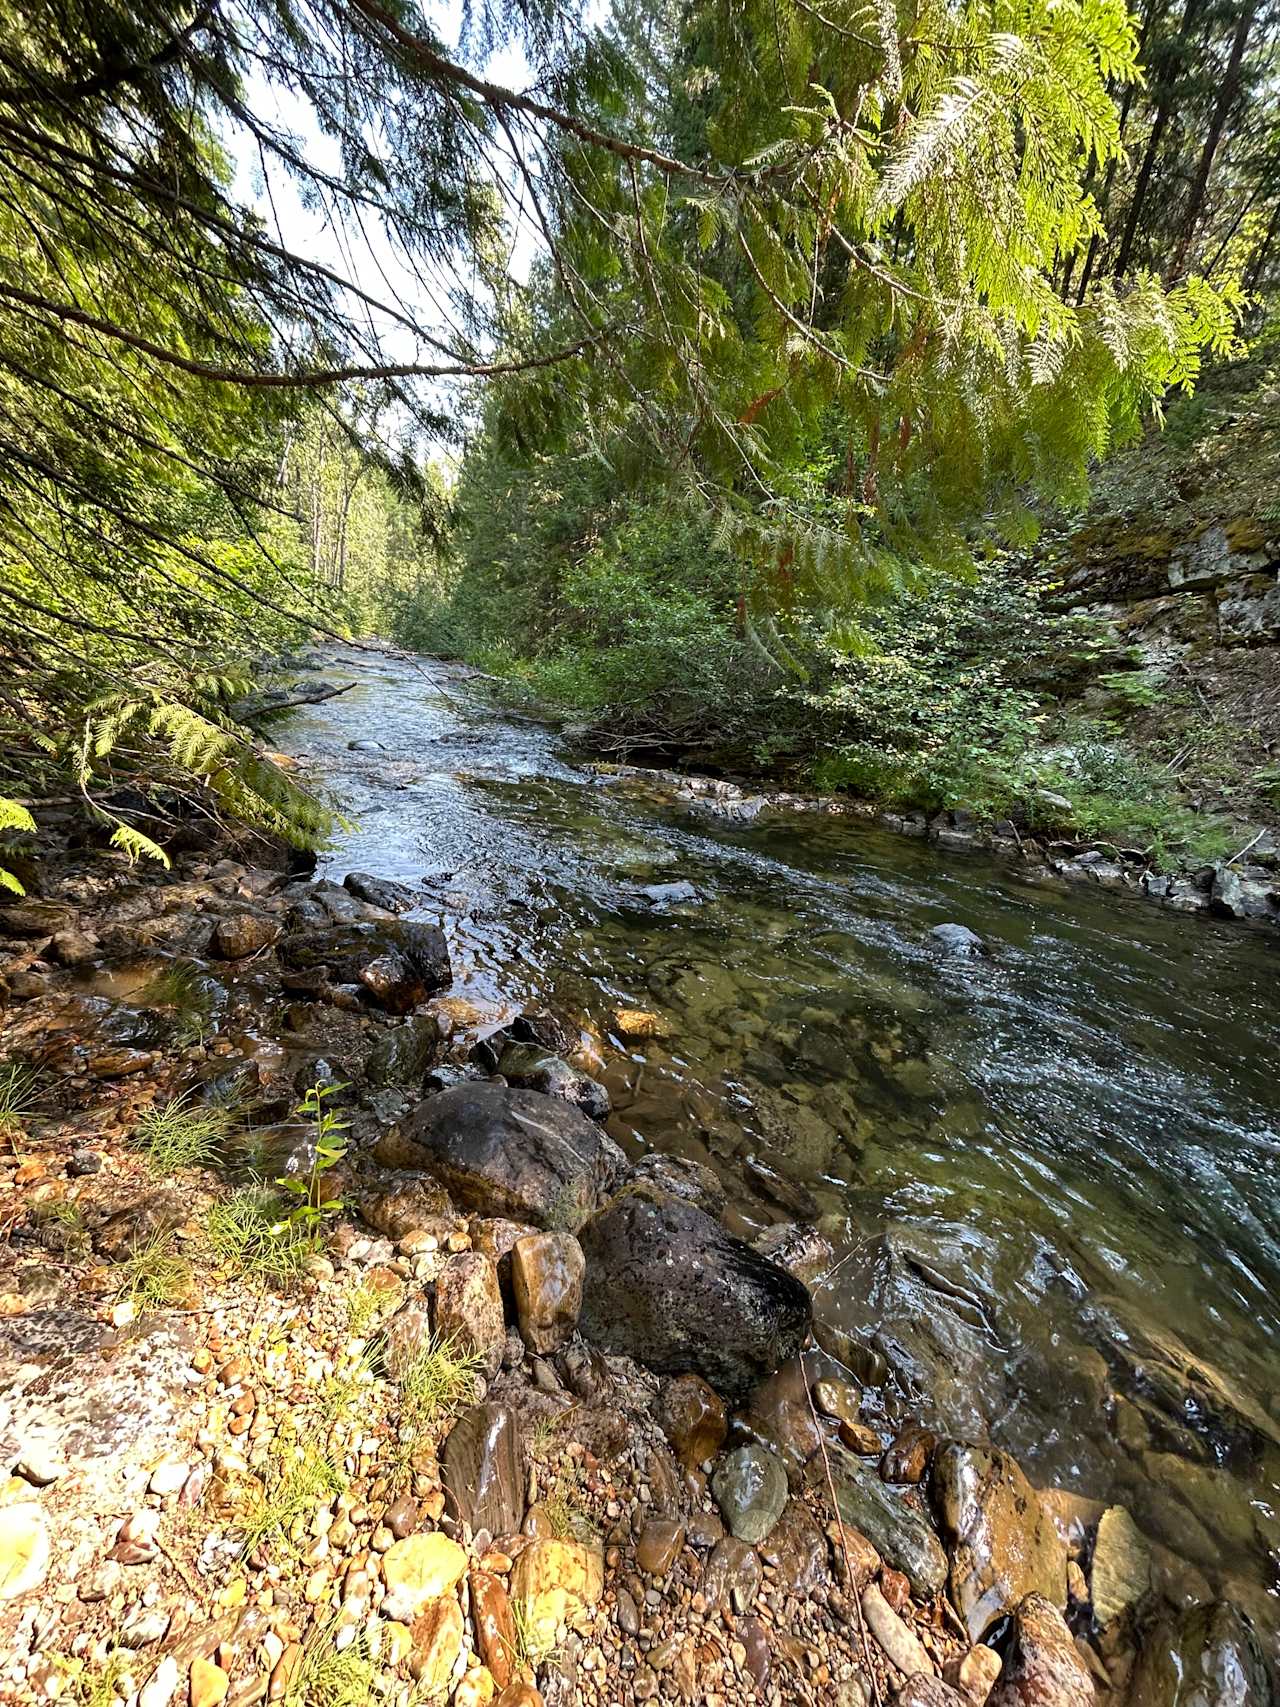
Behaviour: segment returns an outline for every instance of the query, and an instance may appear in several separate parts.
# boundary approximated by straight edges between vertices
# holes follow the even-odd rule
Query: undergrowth
[[[287,1220],[280,1202],[272,1191],[251,1185],[238,1190],[212,1204],[204,1217],[205,1246],[215,1262],[238,1276],[265,1284],[285,1285],[297,1279],[308,1257],[316,1251],[316,1240],[308,1230]]]
[[[235,1113],[230,1107],[195,1103],[190,1092],[142,1115],[132,1136],[133,1140],[144,1153],[153,1172],[166,1175],[186,1167],[211,1167],[222,1158],[224,1144],[237,1123]]]
[[[131,1302],[140,1313],[150,1309],[172,1308],[184,1302],[191,1296],[194,1276],[190,1261],[173,1249],[172,1233],[157,1233],[135,1248],[120,1265],[118,1277],[118,1298]]]

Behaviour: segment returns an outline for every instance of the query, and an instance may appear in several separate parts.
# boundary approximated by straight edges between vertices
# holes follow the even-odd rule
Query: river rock
[[[1041,1595],[1031,1594],[1018,1606],[1002,1672],[988,1699],[988,1707],[1093,1707],[1095,1692],[1091,1672],[1076,1648],[1071,1632],[1058,1609]]]
[[[69,905],[32,898],[24,898],[16,901],[10,900],[0,906],[0,934],[24,938],[52,937],[57,932],[73,928],[76,920],[75,912]]]
[[[702,1591],[711,1607],[717,1609],[728,1608],[739,1613],[747,1611],[759,1595],[763,1580],[763,1573],[760,1557],[752,1546],[731,1536],[725,1536],[713,1547],[704,1573]]]
[[[508,1404],[489,1403],[470,1408],[455,1424],[445,1443],[442,1468],[443,1485],[457,1516],[475,1532],[486,1530],[496,1538],[518,1534],[525,1515],[525,1455],[517,1414]]]
[[[802,1284],[734,1238],[706,1213],[667,1194],[637,1187],[622,1194],[581,1229],[580,1237],[587,1266],[582,1317],[583,1334],[608,1350],[630,1356],[661,1373],[696,1371],[729,1398],[741,1398],[757,1381],[798,1352],[808,1334],[811,1318],[809,1294]]]
[[[883,1454],[880,1464],[880,1475],[885,1482],[912,1485],[921,1483],[928,1473],[932,1457],[938,1443],[938,1436],[918,1423],[906,1423]]]
[[[444,933],[434,925],[402,920],[390,920],[347,924],[290,934],[279,944],[280,960],[302,970],[326,968],[331,984],[362,984],[376,1003],[390,1013],[405,1014],[453,981]]]
[[[666,1383],[662,1391],[660,1415],[663,1429],[681,1466],[687,1470],[695,1469],[717,1454],[728,1432],[725,1405],[717,1393],[699,1376],[692,1373],[678,1376]]]
[[[412,1621],[430,1601],[452,1593],[466,1570],[466,1553],[454,1540],[439,1532],[413,1534],[394,1542],[382,1557],[382,1572],[387,1591],[382,1610],[384,1616],[406,1622]]]
[[[527,1632],[532,1648],[553,1648],[566,1621],[584,1608],[594,1607],[603,1592],[604,1566],[601,1548],[558,1538],[546,1538],[532,1541],[517,1558],[511,1577],[510,1594],[518,1626]]]
[[[543,1356],[556,1350],[570,1337],[576,1327],[581,1308],[585,1263],[580,1243],[571,1233],[534,1233],[517,1240],[511,1251],[512,1287],[521,1335],[530,1351]]]
[[[499,1578],[486,1571],[472,1570],[469,1579],[472,1620],[475,1628],[477,1651],[500,1689],[504,1689],[511,1678],[518,1652],[515,1619],[506,1587]]]
[[[417,1684],[422,1697],[443,1696],[447,1691],[465,1645],[464,1622],[460,1605],[449,1591],[443,1597],[432,1601],[414,1620],[411,1627],[412,1646],[407,1668]]]
[[[712,1493],[733,1536],[754,1545],[763,1540],[776,1524],[786,1504],[788,1491],[786,1474],[777,1455],[764,1445],[752,1442],[722,1457],[712,1477]]]
[[[903,1686],[894,1697],[895,1707],[972,1707],[972,1699],[959,1691],[947,1681],[921,1672],[909,1676]]]
[[[743,1413],[743,1420],[753,1433],[773,1447],[792,1471],[798,1473],[820,1448],[821,1437],[809,1400],[807,1375],[803,1358],[793,1358],[753,1390]]]
[[[616,1144],[590,1119],[561,1099],[484,1082],[469,1082],[451,1087],[422,1101],[388,1146],[379,1145],[376,1154],[393,1165],[416,1165],[440,1178],[460,1205],[482,1215],[519,1219],[539,1227],[576,1231],[626,1176],[626,1159]]]
[[[784,1594],[805,1598],[829,1581],[827,1540],[806,1506],[799,1499],[790,1499],[777,1522],[759,1546],[760,1557],[776,1571],[779,1586]]]
[[[983,1644],[976,1644],[964,1653],[953,1657],[944,1664],[943,1673],[945,1681],[977,1707],[983,1707],[1002,1670],[1002,1659],[993,1649]]]
[[[1151,1586],[1151,1548],[1125,1507],[1112,1506],[1105,1511],[1099,1523],[1090,1574],[1090,1595],[1096,1620],[1104,1626],[1122,1616],[1141,1600]]]
[[[510,1085],[538,1091],[567,1101],[592,1118],[604,1119],[610,1111],[610,1097],[605,1087],[558,1056],[533,1043],[511,1042],[503,1048],[497,1062],[497,1071]]]
[[[933,926],[929,934],[945,954],[956,957],[969,958],[982,956],[988,951],[982,938],[968,927],[952,921]]]
[[[210,941],[210,952],[221,958],[233,960],[243,959],[258,953],[275,942],[280,933],[278,924],[274,920],[247,912],[243,912],[220,918],[214,927]]]
[[[979,1640],[992,1623],[1030,1595],[1041,1595],[1057,1608],[1066,1604],[1066,1552],[1051,1519],[1015,1461],[1005,1452],[952,1442],[935,1455],[931,1488],[951,1549],[951,1586],[955,1601],[974,1641]]]
[[[645,1525],[636,1548],[636,1561],[638,1569],[650,1576],[665,1577],[679,1557],[685,1542],[685,1526],[675,1518],[658,1516],[649,1519]]]
[[[41,1508],[34,1502],[20,1502],[0,1508],[0,1600],[14,1599],[39,1587],[47,1574],[51,1553],[49,1533]]]
[[[1160,1619],[1145,1635],[1135,1669],[1130,1700],[1133,1707],[1268,1707],[1273,1697],[1266,1661],[1256,1634],[1246,1616],[1230,1601],[1221,1600],[1188,1608],[1179,1616]]]
[[[361,872],[349,872],[343,879],[343,887],[351,894],[360,900],[391,913],[402,913],[413,907],[418,898],[413,889],[407,884]]]
[[[455,1342],[459,1349],[477,1354],[485,1375],[493,1377],[501,1366],[506,1337],[504,1310],[495,1266],[487,1256],[473,1249],[450,1255],[437,1276],[434,1306],[434,1328],[438,1340]]]
[[[366,1062],[365,1075],[371,1084],[379,1087],[419,1085],[434,1061],[440,1038],[438,1022],[432,1013],[411,1016],[401,1024],[381,1033],[375,1042]]]
[[[831,1466],[838,1508],[843,1520],[868,1538],[889,1565],[905,1573],[915,1593],[927,1599],[941,1589],[947,1577],[947,1558],[935,1533],[909,1495],[896,1493],[886,1488],[875,1469],[842,1452],[831,1453]]]
[[[922,1675],[931,1677],[935,1668],[916,1634],[888,1603],[880,1589],[875,1583],[868,1583],[861,1593],[861,1608],[870,1632],[896,1669],[907,1678]]]

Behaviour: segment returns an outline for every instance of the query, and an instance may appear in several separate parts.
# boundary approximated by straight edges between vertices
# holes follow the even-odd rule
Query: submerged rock
[[[1249,1620],[1232,1602],[1223,1600],[1186,1609],[1179,1618],[1163,1618],[1146,1633],[1134,1673],[1131,1695],[1132,1707],[1269,1707],[1273,1695],[1265,1657]]]
[[[1066,1553],[1052,1520],[1014,1459],[1003,1452],[953,1442],[943,1447],[934,1458],[932,1490],[951,1548],[950,1577],[953,1597],[974,1641],[980,1640],[992,1623],[1030,1595],[1041,1595],[1058,1609],[1066,1603]]]
[[[610,1112],[610,1098],[606,1088],[556,1055],[533,1043],[511,1042],[503,1048],[497,1060],[497,1071],[511,1085],[537,1091],[566,1100],[593,1118],[602,1119]]]
[[[974,958],[984,955],[988,952],[986,945],[982,938],[970,928],[956,922],[948,922],[932,927],[930,935],[943,951],[950,956]]]
[[[662,1373],[698,1372],[729,1399],[740,1399],[761,1378],[798,1352],[808,1334],[811,1319],[809,1293],[798,1281],[725,1232],[708,1214],[674,1196],[636,1187],[624,1193],[582,1227],[580,1237],[587,1265],[582,1318],[583,1334],[606,1349],[628,1355]]]
[[[444,935],[437,926],[403,919],[335,925],[329,928],[298,932],[286,937],[279,947],[280,958],[300,971],[325,969],[330,983],[362,985],[377,1004],[389,1012],[404,1014],[452,982],[452,971]]]
[[[1100,1521],[1094,1549],[1090,1577],[1090,1592],[1094,1613],[1099,1624],[1105,1626],[1135,1607],[1151,1586],[1151,1548],[1125,1507],[1112,1506],[1105,1511]]]
[[[909,1496],[893,1493],[884,1484],[873,1466],[868,1466],[842,1452],[832,1452],[830,1461],[838,1509],[844,1521],[865,1536],[891,1566],[905,1574],[915,1592],[926,1598],[939,1591],[947,1578],[947,1559],[937,1535]]]
[[[561,1099],[483,1082],[459,1084],[426,1099],[402,1125],[398,1135],[377,1148],[378,1158],[400,1166],[416,1166],[437,1176],[460,1206],[486,1216],[516,1219],[540,1227],[576,1231],[626,1176],[626,1160],[621,1150],[596,1124]]]

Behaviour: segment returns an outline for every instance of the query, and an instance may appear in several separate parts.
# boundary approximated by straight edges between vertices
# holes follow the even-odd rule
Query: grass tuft
[[[362,1632],[341,1652],[332,1644],[335,1633],[330,1622],[314,1627],[303,1645],[302,1658],[281,1701],[281,1707],[363,1707],[371,1699],[377,1670],[370,1656],[367,1640]]]
[[[266,1480],[259,1484],[236,1526],[243,1556],[248,1556],[267,1543],[285,1538],[297,1519],[311,1516],[318,1503],[331,1500],[344,1490],[345,1479],[330,1457],[313,1446],[299,1446],[286,1451],[269,1469]]]
[[[138,991],[135,999],[141,1007],[170,1009],[175,1027],[175,1041],[184,1045],[202,1042],[213,1018],[214,1001],[210,978],[198,966],[180,962],[158,972]]]
[[[235,1125],[235,1113],[230,1108],[194,1103],[190,1092],[146,1112],[141,1118],[131,1139],[142,1149],[153,1172],[166,1175],[186,1167],[210,1167],[220,1159],[225,1141]]]
[[[0,1139],[10,1139],[20,1134],[28,1120],[36,1113],[38,1102],[38,1072],[32,1067],[16,1062],[9,1062],[0,1067]]]
[[[267,1284],[286,1285],[298,1279],[307,1257],[315,1252],[316,1240],[301,1227],[284,1219],[281,1203],[273,1193],[260,1187],[245,1187],[212,1204],[205,1217],[204,1229],[207,1248],[216,1262],[239,1276]]]
[[[156,1234],[137,1247],[120,1266],[118,1297],[131,1302],[139,1313],[149,1309],[172,1308],[190,1297],[193,1285],[193,1272],[189,1261],[172,1250],[172,1234],[165,1232]]]

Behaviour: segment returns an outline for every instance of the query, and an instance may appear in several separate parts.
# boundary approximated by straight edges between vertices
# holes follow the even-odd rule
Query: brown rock
[[[815,1383],[813,1391],[817,1408],[823,1413],[839,1422],[858,1423],[861,1400],[860,1392],[847,1382],[831,1379],[821,1379]]]
[[[727,1418],[724,1404],[717,1394],[700,1376],[691,1373],[678,1376],[666,1383],[661,1396],[661,1420],[665,1434],[681,1464],[686,1468],[692,1468],[714,1457],[722,1445],[727,1433]]]
[[[384,1616],[409,1621],[433,1600],[450,1595],[466,1570],[466,1554],[456,1542],[438,1531],[426,1534],[415,1534],[394,1542],[383,1556],[382,1570],[387,1592],[382,1608]]]
[[[524,1679],[513,1679],[497,1698],[494,1707],[544,1707],[542,1694],[530,1683]]]
[[[579,1241],[570,1233],[540,1232],[527,1235],[516,1242],[511,1253],[513,1292],[521,1334],[529,1350],[542,1356],[557,1349],[573,1334],[581,1308],[585,1262]]]
[[[525,1516],[525,1455],[517,1414],[509,1405],[491,1403],[474,1407],[457,1420],[445,1443],[442,1469],[445,1492],[455,1514],[475,1532],[484,1529],[497,1538],[518,1533]]]
[[[1090,1589],[1094,1612],[1099,1624],[1105,1626],[1135,1607],[1151,1587],[1151,1548],[1125,1507],[1114,1506],[1107,1509],[1100,1520],[1091,1566]]]
[[[513,1568],[510,1592],[518,1623],[527,1630],[534,1648],[553,1648],[566,1621],[583,1608],[594,1607],[603,1590],[604,1567],[601,1549],[566,1540],[551,1538],[532,1541],[521,1553]]]
[[[654,1577],[665,1577],[679,1556],[685,1541],[685,1526],[671,1518],[655,1517],[646,1523],[636,1550],[636,1561],[640,1570]]]
[[[971,1701],[975,1707],[982,1707],[1001,1672],[1002,1664],[1000,1657],[994,1650],[982,1644],[977,1644],[963,1654],[949,1659],[943,1667],[943,1676],[948,1683]]]
[[[1042,1595],[1032,1593],[1017,1608],[1011,1649],[1003,1672],[987,1699],[989,1707],[1093,1707],[1095,1690],[1090,1673],[1078,1652],[1070,1632],[1058,1609]]]
[[[838,1431],[840,1441],[855,1455],[866,1457],[880,1455],[882,1451],[882,1443],[879,1435],[874,1429],[862,1423],[841,1420]]]
[[[783,1592],[803,1599],[829,1581],[827,1540],[804,1504],[796,1499],[791,1499],[779,1520],[758,1548],[763,1561],[775,1569]]]
[[[464,1625],[460,1605],[450,1592],[430,1603],[414,1621],[411,1628],[413,1646],[408,1663],[409,1671],[424,1696],[446,1693],[464,1646]]]
[[[943,1680],[933,1676],[918,1673],[909,1677],[894,1698],[898,1707],[971,1707],[968,1699]]]
[[[703,1579],[702,1591],[710,1606],[744,1612],[750,1609],[759,1594],[763,1579],[760,1559],[753,1547],[729,1535],[716,1544],[709,1557]]]
[[[951,1442],[935,1455],[932,1484],[935,1499],[950,1546],[950,1577],[953,1597],[974,1641],[979,1640],[994,1621],[1029,1596],[1043,1597],[1056,1607],[1066,1606],[1066,1553],[1053,1522],[1015,1461],[1006,1452]]]
[[[383,1336],[383,1362],[388,1375],[397,1378],[432,1347],[433,1339],[429,1306],[425,1298],[408,1298],[386,1324]]]
[[[933,1453],[938,1443],[937,1435],[917,1423],[909,1423],[901,1429],[881,1459],[880,1468],[881,1479],[888,1483],[915,1485],[920,1483],[928,1473]]]
[[[484,1372],[492,1378],[501,1366],[506,1330],[502,1301],[495,1266],[488,1257],[473,1250],[460,1252],[450,1257],[441,1270],[436,1283],[434,1316],[436,1336],[443,1341],[453,1341],[463,1350],[474,1351],[481,1359]]]
[[[470,1576],[471,1612],[479,1655],[493,1677],[499,1689],[505,1688],[511,1679],[517,1655],[517,1640],[514,1616],[506,1587],[498,1578],[483,1571],[473,1571]]]
[[[273,1668],[270,1677],[268,1694],[270,1701],[280,1701],[290,1692],[303,1662],[304,1654],[300,1643],[294,1642],[286,1646]]]
[[[917,1636],[907,1623],[891,1608],[876,1584],[868,1583],[861,1593],[861,1607],[868,1629],[893,1665],[908,1678],[917,1674],[934,1675],[932,1662]]]
[[[220,918],[215,926],[210,941],[210,951],[218,957],[228,959],[242,959],[259,952],[276,941],[280,933],[279,926],[273,921],[247,912]]]
[[[798,1472],[819,1449],[821,1438],[809,1400],[807,1376],[803,1359],[798,1357],[790,1360],[754,1389],[744,1410],[744,1421],[757,1436],[768,1443],[794,1472]]]

